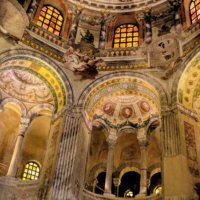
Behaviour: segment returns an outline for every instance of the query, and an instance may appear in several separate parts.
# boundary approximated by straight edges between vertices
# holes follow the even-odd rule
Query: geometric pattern
[[[35,162],[32,161],[28,162],[25,166],[23,175],[22,180],[38,180],[40,172],[40,168],[38,164]]]

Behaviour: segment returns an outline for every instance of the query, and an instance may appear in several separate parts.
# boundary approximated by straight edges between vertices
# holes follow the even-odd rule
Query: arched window
[[[128,171],[130,172],[127,172],[122,176],[120,186],[119,184],[118,196],[121,197],[133,198],[134,197],[138,194],[139,194],[140,186],[140,174],[137,174],[139,173],[132,171]]]
[[[190,12],[191,20],[192,24],[196,23],[199,19],[200,21],[200,0],[192,0],[190,4]]]
[[[42,27],[52,33],[53,33],[58,36],[60,35],[63,23],[63,17],[60,11],[53,7],[49,5],[45,5],[42,9],[40,13],[39,19],[38,20],[37,25]]]
[[[137,26],[133,24],[123,24],[125,25],[121,25],[115,29],[113,45],[114,48],[118,48],[133,47],[138,47],[139,45],[139,35],[138,26]]]
[[[40,168],[39,164],[33,161],[29,161],[25,166],[22,178],[22,180],[37,180],[39,178],[40,172]]]

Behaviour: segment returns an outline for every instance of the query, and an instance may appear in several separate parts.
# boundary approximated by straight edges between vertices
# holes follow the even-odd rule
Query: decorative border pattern
[[[101,97],[108,95],[110,93],[108,89],[109,87],[113,87],[113,89],[120,91],[125,91],[130,93],[135,91],[135,92],[139,94],[139,93],[143,94],[151,99],[152,99],[157,102],[157,106],[160,110],[160,106],[166,106],[168,101],[168,96],[167,94],[162,87],[162,86],[158,81],[147,75],[137,72],[127,72],[122,71],[124,72],[114,72],[110,74],[105,75],[101,77],[87,86],[85,90],[83,90],[83,91],[79,97],[78,101],[78,105],[83,107],[84,109],[84,116],[87,124],[88,124],[92,117],[88,115],[91,110],[96,103],[97,102],[101,99]],[[127,88],[123,88],[124,85]],[[130,87],[131,83],[133,85]]]
[[[121,77],[122,78],[126,76],[127,77],[138,79],[137,78],[143,79],[143,81],[150,85],[156,92],[160,96],[159,101],[160,99],[161,106],[163,106],[167,105],[169,101],[169,97],[165,90],[164,90],[162,86],[157,80],[150,76],[139,72],[131,71],[133,72],[127,71],[121,71],[119,72],[113,72],[109,74],[107,74],[97,79],[93,82],[91,83],[87,86],[85,88],[80,95],[78,99],[78,105],[83,106],[91,91],[96,89],[97,86],[101,84],[101,83],[110,79],[115,78]]]
[[[35,74],[39,74],[40,76],[39,78],[43,77],[43,82],[45,79],[47,84],[48,82],[48,86],[51,85],[51,90],[54,90],[54,96],[56,95],[58,104],[56,109],[55,109],[54,113],[61,111],[66,104],[72,105],[74,94],[73,96],[73,92],[72,87],[68,79],[62,70],[57,66],[58,65],[45,56],[38,53],[34,51],[26,49],[13,49],[15,50],[10,50],[6,51],[1,54],[0,55],[0,63],[3,67],[14,66],[18,64],[12,63],[12,62],[16,61],[20,62],[20,60],[22,61],[26,61],[25,63],[21,62],[19,66],[25,68]]]
[[[178,92],[180,88],[180,83],[184,73],[185,73],[187,68],[190,63],[199,52],[200,51],[200,47],[194,48],[194,43],[193,43],[191,51],[187,58],[186,58],[184,62],[177,72],[175,78],[173,82],[173,86],[174,86],[172,90],[172,104],[175,105],[178,101]]]

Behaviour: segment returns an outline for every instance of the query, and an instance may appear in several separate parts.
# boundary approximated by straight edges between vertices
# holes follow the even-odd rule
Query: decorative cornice
[[[102,116],[95,115],[94,117],[94,121],[96,119],[100,119],[104,121],[108,126],[110,128],[119,129],[125,126],[130,126],[130,127],[139,129],[140,128],[146,127],[150,120],[150,118],[145,121],[144,121],[141,123],[133,123],[128,120],[118,124],[112,124],[112,122],[111,122],[106,118],[101,115]]]

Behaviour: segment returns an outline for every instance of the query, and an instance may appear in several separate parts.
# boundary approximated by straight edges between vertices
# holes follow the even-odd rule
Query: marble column
[[[78,9],[75,11],[73,23],[70,31],[68,44],[71,45],[73,45],[75,42],[76,37],[77,33],[78,26],[79,22],[79,18],[82,11],[79,9]]]
[[[177,116],[177,109],[173,109],[175,110],[162,111],[162,123],[161,128],[162,126],[161,132],[162,150],[163,156],[165,156],[169,157],[174,156],[180,154],[181,149],[180,146],[180,137],[178,121]]]
[[[74,170],[76,160],[80,158],[77,158],[78,140],[81,125],[81,110],[74,107],[74,108],[75,109],[66,111],[64,126],[62,132],[62,136],[60,142],[58,158],[55,174],[55,177],[53,181],[53,186],[52,184],[50,199],[54,200],[61,199],[78,199],[78,197],[75,197],[74,187],[75,183],[73,170]]]
[[[104,195],[112,195],[112,176],[113,170],[114,154],[114,149],[117,138],[116,132],[117,131],[113,130],[109,133],[108,139],[107,137],[108,149],[107,163],[106,174],[105,185],[104,192],[105,190]]]
[[[24,118],[22,118],[19,126],[19,133],[17,137],[16,143],[14,149],[14,150],[9,167],[7,174],[7,176],[15,177],[17,170],[18,164],[22,149],[24,139],[25,135],[30,123],[30,119]]]
[[[183,110],[177,110],[180,108],[175,108],[171,109],[169,108],[165,108],[167,109],[162,111],[162,124],[161,129],[162,151],[162,185],[165,199],[190,199],[188,198],[190,184],[184,184],[192,182],[192,178],[188,169],[187,157],[185,153],[182,153],[182,147],[181,143],[185,137],[184,128],[180,127],[179,126],[184,124],[182,120],[182,114]],[[180,186],[174,189],[175,184],[176,185]],[[185,194],[182,196],[179,194]],[[189,113],[184,113],[187,115]]]
[[[147,161],[146,157],[147,152],[147,148],[149,141],[148,137],[147,136],[147,132],[145,128],[140,128],[139,130],[138,128],[137,137],[140,146],[141,156],[141,162],[140,169],[141,173],[140,180],[140,191],[139,195],[146,195],[147,193]]]

